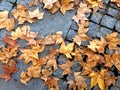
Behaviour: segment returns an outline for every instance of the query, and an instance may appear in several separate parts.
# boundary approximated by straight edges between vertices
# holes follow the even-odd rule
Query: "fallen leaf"
[[[67,60],[66,63],[67,64],[63,64],[59,65],[62,70],[63,68],[63,72],[62,75],[71,74],[71,72],[72,62],[71,62]]]
[[[107,71],[106,69],[102,69],[100,72],[96,72],[94,71],[87,76],[91,78],[90,86],[91,88],[97,84],[98,84],[98,85],[101,90],[105,90],[105,83],[104,79]]]
[[[66,12],[66,11],[71,10],[73,10],[73,1],[71,0],[61,0],[61,5],[60,10],[62,13],[63,14],[67,13]]]
[[[100,37],[100,40],[94,40],[90,41],[90,45],[88,45],[88,49],[89,48],[95,52],[104,53],[105,49],[105,48],[107,44],[106,40],[102,37]]]
[[[6,11],[2,11],[1,13],[0,11],[0,29],[5,28],[9,31],[12,31],[10,30],[14,29],[14,18],[8,18],[8,13],[10,12]]]
[[[54,3],[55,3],[59,0],[42,0],[43,4],[44,4],[44,8],[51,9],[52,9]]]
[[[118,49],[117,45],[119,44],[120,40],[119,38],[117,38],[118,33],[116,32],[110,34],[106,34],[106,39],[108,43],[108,48],[111,49],[117,50]]]
[[[72,17],[74,18],[72,18],[75,22],[79,23],[79,21],[83,19],[83,20],[87,20],[86,15],[84,15],[90,12],[91,12],[90,8],[88,7],[86,3],[80,3],[78,9],[77,10],[77,14]]]
[[[2,69],[4,73],[5,74],[0,74],[0,78],[4,78],[6,83],[9,79],[10,81],[11,75],[11,74],[15,73],[19,70],[16,68],[16,65],[14,61],[12,59],[12,61],[11,65],[7,66],[8,65],[2,65]]]
[[[50,77],[46,80],[48,81],[45,81],[45,85],[48,85],[49,89],[50,90],[59,90],[58,79],[59,81],[59,79],[55,77],[51,78]]]
[[[60,47],[60,53],[61,53],[65,54],[67,58],[72,58],[71,55],[73,52],[72,51],[74,47],[74,43],[71,43],[66,46],[64,41],[63,41]]]
[[[119,8],[120,6],[120,1],[118,0],[112,0],[110,1],[116,3]]]

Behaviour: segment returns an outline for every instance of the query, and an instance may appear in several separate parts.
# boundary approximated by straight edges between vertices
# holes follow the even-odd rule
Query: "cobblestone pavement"
[[[72,16],[75,14],[75,10],[73,11],[69,11],[65,14],[67,15],[63,15],[59,12],[56,13],[52,15],[48,11],[44,10],[42,10],[42,8],[43,6],[39,4],[39,9],[40,7],[41,11],[44,11],[45,13],[44,19],[40,20],[37,20],[34,24],[24,23],[31,26],[31,31],[37,32],[39,33],[38,37],[44,36],[50,34],[50,33],[54,33],[57,31],[63,31],[63,35],[64,39],[68,42],[71,42],[73,37],[77,34],[77,31],[78,27],[75,22],[71,20]],[[88,35],[93,38],[98,38],[101,36],[105,37],[106,33],[111,33],[115,31],[119,32],[120,33],[120,8],[117,7],[114,3],[110,3],[110,0],[104,0],[104,3],[106,7],[105,9],[100,9],[95,13],[90,13],[86,15],[89,19],[90,20],[89,27]],[[23,66],[23,61],[18,61],[17,67],[20,69],[16,74],[12,75],[12,79],[6,83],[3,79],[0,79],[0,90],[48,90],[47,87],[44,87],[43,81],[39,79],[33,79],[26,85],[21,84],[19,80],[19,76],[21,71],[25,69],[28,66]],[[5,10],[10,11],[14,9],[18,3],[21,3],[25,5],[31,0],[0,0],[0,10]],[[57,71],[53,72],[53,75],[60,78],[59,82],[60,90],[67,90],[67,83],[64,79],[65,77],[68,81],[69,80],[73,79],[73,75],[70,75],[66,77],[61,75],[62,71],[60,68]],[[4,45],[6,44],[2,42],[2,38],[4,38],[6,33],[10,33],[11,32],[7,32],[5,29],[1,29],[3,30],[0,30],[0,45]],[[108,90],[120,90],[120,77],[119,75],[115,86],[113,86],[109,89],[105,89]],[[75,61],[71,69],[75,72],[76,71],[80,71],[81,69],[80,65],[76,62]],[[61,55],[60,55],[57,60],[58,63],[65,63],[65,56]],[[86,81],[88,90],[90,90],[90,79],[86,77]],[[26,42],[21,40],[19,42],[22,47],[24,47],[26,46]],[[95,90],[99,90],[97,85],[92,89]],[[47,53],[49,46],[44,53],[43,54],[43,55]],[[81,44],[85,44],[88,42],[84,42]],[[1,72],[1,67],[0,69],[0,74]],[[109,72],[112,74],[113,74],[113,72]],[[120,73],[117,74],[120,75]],[[119,35],[120,38],[120,34]]]

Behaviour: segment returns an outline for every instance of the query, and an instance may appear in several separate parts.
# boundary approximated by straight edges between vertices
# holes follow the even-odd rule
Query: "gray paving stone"
[[[114,3],[110,3],[110,6],[116,9],[118,8],[116,4]]]
[[[92,17],[89,19],[98,24],[99,24],[101,19],[102,19],[103,14],[99,13],[100,12],[97,12],[93,13]]]
[[[97,33],[97,37],[101,37],[101,36],[105,37],[107,33],[109,34],[113,32],[109,29],[102,27],[101,27],[99,32]]]
[[[107,11],[103,8],[99,8],[98,11],[104,13]]]
[[[93,90],[100,90],[98,86],[99,85],[95,85],[93,88]]]
[[[103,0],[104,4],[108,4],[110,0]]]
[[[120,32],[120,21],[117,21],[116,26],[117,27],[115,27],[118,32]]]
[[[71,42],[76,34],[77,36],[77,32],[73,30],[70,29],[68,32],[67,36],[67,40],[71,40]]]
[[[74,21],[72,21],[71,28],[71,29],[76,30],[78,30],[78,26],[76,22]]]
[[[78,61],[74,61],[76,62],[73,62],[73,64],[71,68],[72,70],[72,72],[79,72],[80,71],[82,67],[80,65]]]
[[[17,1],[15,0],[6,0],[9,2],[15,3]]]
[[[62,69],[58,67],[58,70],[54,71],[53,74],[55,76],[59,78],[63,78],[62,72],[64,71]]]
[[[68,90],[67,83],[67,82],[63,80],[60,80],[58,81],[60,90]]]
[[[67,80],[69,81],[70,80],[74,80],[74,76],[75,75],[71,74],[67,76]]]
[[[31,31],[34,30],[35,30],[41,34],[39,35],[45,36],[51,33],[54,33],[58,31],[62,31],[63,33],[63,37],[65,38],[68,31],[72,22],[71,17],[72,19],[72,16],[76,13],[73,11],[71,12],[67,12],[66,15],[63,15],[59,12],[56,13],[52,15],[50,13],[46,12],[45,11],[44,19],[40,20],[38,20],[34,23],[29,25],[31,26]]]
[[[120,88],[113,86],[109,89],[112,90],[120,90]]]
[[[17,4],[22,3],[23,5],[27,5],[31,0],[17,0]]]
[[[104,15],[102,19],[101,24],[102,25],[111,29],[113,29],[115,25],[117,20],[116,19],[106,15]]]
[[[119,87],[120,87],[120,77],[119,75],[116,81],[116,86]]]
[[[0,3],[0,10],[4,10],[3,11],[5,10],[10,11],[12,9],[13,5],[10,3],[4,0]]]
[[[100,26],[99,25],[92,22],[90,22],[89,25],[89,29],[87,33],[90,37],[97,37],[97,33],[99,30]]]
[[[108,12],[107,13],[112,16],[116,17],[118,15],[119,11],[113,8],[109,7]]]
[[[66,56],[62,54],[58,57],[57,61],[58,63],[59,64],[65,64],[66,62]]]

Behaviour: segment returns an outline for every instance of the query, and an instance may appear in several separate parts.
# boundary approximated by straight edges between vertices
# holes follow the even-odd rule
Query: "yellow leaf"
[[[66,46],[64,41],[63,41],[60,48],[60,53],[61,53],[65,54],[67,58],[72,58],[71,55],[73,52],[72,51],[74,47],[74,43],[71,43]]]
[[[99,86],[101,90],[105,90],[105,87],[104,80],[100,78],[98,78],[97,81],[98,82],[98,86]]]

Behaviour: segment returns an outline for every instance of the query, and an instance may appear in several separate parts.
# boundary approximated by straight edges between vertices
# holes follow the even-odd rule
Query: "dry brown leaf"
[[[101,36],[100,40],[94,40],[90,41],[90,45],[88,45],[88,49],[89,48],[95,52],[104,53],[105,49],[105,48],[107,44],[106,40],[102,37]]]
[[[2,71],[3,69],[4,74],[0,74],[0,78],[4,78],[6,83],[9,79],[10,81],[11,75],[11,74],[15,73],[19,70],[16,68],[16,64],[14,60],[11,60],[11,62],[9,66],[5,65],[2,66]]]
[[[55,3],[59,0],[42,0],[43,4],[44,4],[44,8],[48,9],[52,9],[54,3]]]
[[[86,15],[84,15],[90,12],[91,12],[90,8],[88,8],[87,4],[83,3],[80,3],[79,8],[78,6],[77,14],[72,17],[74,18],[72,18],[75,22],[79,23],[80,20],[87,20]]]
[[[16,19],[17,19],[19,24],[23,24],[25,21],[29,21],[27,22],[31,23],[35,22],[35,18],[42,19],[44,14],[45,13],[40,13],[39,9],[37,7],[35,10],[31,11],[29,11],[27,7],[22,5],[23,4],[18,4],[17,7],[17,9],[12,11],[13,15],[15,18]]]
[[[62,13],[63,14],[67,13],[66,12],[66,11],[71,10],[73,10],[73,6],[74,4],[72,0],[61,0],[61,5],[60,10]]]
[[[89,38],[86,33],[87,33],[88,30],[89,29],[85,28],[84,24],[85,23],[81,24],[80,23],[78,31],[78,35],[76,35],[73,39],[74,42],[80,46],[82,41],[85,41],[89,39]]]
[[[64,41],[63,41],[60,47],[60,53],[64,53],[62,54],[66,55],[67,58],[73,58],[70,56],[74,53],[72,52],[74,47],[74,43],[71,43],[66,46]]]
[[[24,84],[27,84],[28,80],[29,82],[32,77],[28,76],[27,73],[27,72],[22,71],[22,72],[20,76],[20,82]]]
[[[10,12],[6,11],[2,11],[1,13],[0,11],[0,29],[5,28],[9,31],[13,29],[14,29],[14,18],[8,18],[8,13]]]
[[[25,59],[25,62],[24,63],[26,64],[30,62],[31,60],[33,64],[36,65],[36,60],[39,59],[38,54],[38,53],[43,51],[45,47],[44,45],[42,46],[37,45],[35,46],[31,46],[31,48],[25,49],[20,49],[20,50],[22,53],[19,58],[20,60]]]
[[[59,79],[55,77],[51,78],[50,77],[46,80],[48,81],[45,81],[45,85],[48,85],[49,89],[50,90],[59,90],[58,79],[59,81]]]
[[[60,6],[60,5],[59,1],[58,1],[54,3],[52,8],[50,9],[50,13],[54,14],[55,13],[59,10]]]
[[[72,62],[67,60],[66,63],[67,64],[63,64],[59,65],[61,69],[62,68],[64,70],[62,74],[62,75],[71,74],[71,72]]]
[[[46,68],[53,67],[53,70],[57,70],[58,69],[56,59],[59,53],[59,50],[56,49],[56,50],[52,48],[51,48],[49,53],[45,58],[47,61]]]
[[[117,50],[118,49],[117,45],[120,44],[119,41],[120,43],[120,39],[118,38],[117,37],[118,33],[116,32],[110,34],[106,34],[106,39],[108,43],[108,48],[111,49]]]
[[[97,84],[98,84],[98,85],[101,90],[105,90],[105,86],[104,77],[106,71],[107,70],[103,69],[99,72],[96,72],[94,71],[87,76],[91,78],[90,86],[91,88]]]
[[[30,11],[29,12],[29,17],[32,18],[42,19],[44,14],[45,13],[40,13],[39,8],[34,9],[36,10]]]
[[[18,45],[17,40],[12,40],[10,36],[11,35],[6,34],[5,39],[4,37],[3,41],[8,44],[11,48],[14,48],[19,47],[19,43]]]
[[[116,3],[119,8],[120,6],[120,0],[112,0],[110,1]]]

